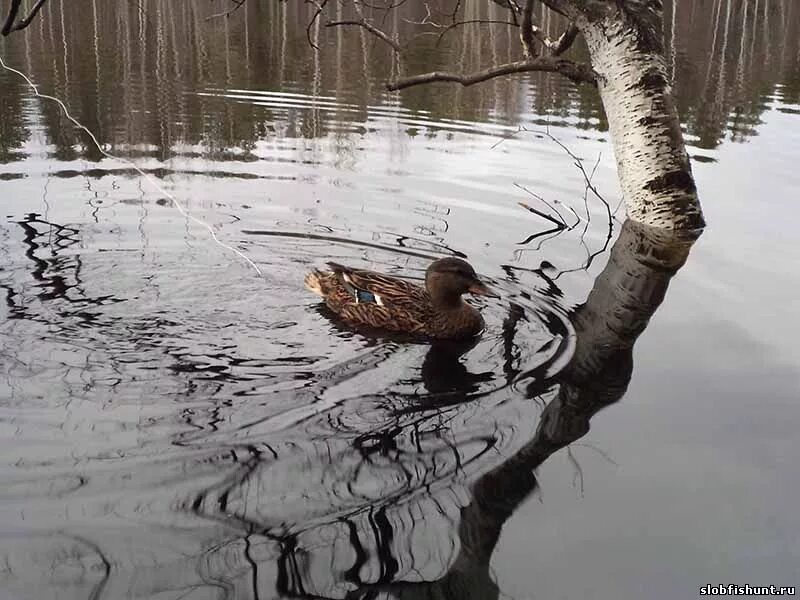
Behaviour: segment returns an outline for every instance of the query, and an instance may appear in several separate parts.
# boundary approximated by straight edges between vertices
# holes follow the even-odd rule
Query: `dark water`
[[[385,79],[433,67],[470,71],[517,56],[517,34],[506,27],[470,26],[418,39],[403,65],[363,31],[306,27],[311,12],[300,3],[251,3],[228,19],[205,20],[224,4],[171,0],[124,3],[53,0],[29,30],[0,42],[5,62],[28,73],[97,135],[106,151],[133,161],[186,209],[259,266],[263,277],[178,210],[167,196],[124,162],[107,159],[47,101],[37,99],[17,76],[0,70],[0,289],[0,470],[0,599],[413,598],[694,598],[702,585],[797,585],[800,561],[799,326],[794,295],[800,288],[795,220],[800,144],[800,6],[792,0],[682,0],[666,8],[670,63],[709,228],[698,241],[660,236],[613,218],[551,135],[582,159],[613,213],[619,202],[614,160],[597,94],[543,74],[499,80],[469,89],[438,85],[392,95],[383,89]],[[430,258],[451,254],[465,256],[503,297],[480,302],[488,329],[473,348],[432,346],[353,333],[331,321],[301,284],[305,271],[330,259],[420,278]],[[411,2],[382,23],[405,40],[426,12]],[[465,18],[506,18],[500,7],[464,2]],[[552,223],[518,206],[519,201],[554,216],[557,209],[572,229],[547,233]]]

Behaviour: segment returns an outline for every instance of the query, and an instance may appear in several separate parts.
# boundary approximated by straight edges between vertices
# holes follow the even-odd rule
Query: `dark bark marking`
[[[668,119],[664,117],[659,118],[649,115],[640,118],[637,122],[640,125],[644,127],[651,127],[660,125],[664,125]]]
[[[639,83],[643,89],[651,90],[655,89],[662,90],[667,84],[667,80],[663,73],[657,70],[650,70],[643,75],[639,82]]]
[[[647,54],[664,52],[663,25],[663,0],[610,0],[600,1],[582,0],[578,10],[586,21],[595,25],[599,24],[607,40],[611,42],[619,32],[609,35],[604,26],[604,21],[616,21],[633,36],[635,50]],[[623,32],[622,38],[626,37]]]
[[[690,194],[696,193],[696,186],[690,172],[686,170],[676,170],[664,174],[657,177],[648,182],[644,187],[649,190],[655,193],[662,193],[672,189]]]
[[[630,92],[639,89],[650,91],[662,91],[667,85],[667,80],[663,73],[657,69],[649,69],[637,82],[628,86],[626,91]]]

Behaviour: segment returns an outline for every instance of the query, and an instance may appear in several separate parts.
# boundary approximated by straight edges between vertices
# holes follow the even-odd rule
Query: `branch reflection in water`
[[[288,484],[272,470],[283,458],[269,446],[254,447],[238,473],[186,502],[185,509],[240,531],[226,542],[212,546],[203,557],[188,560],[186,576],[196,587],[215,582],[235,598],[299,598],[487,600],[501,596],[488,565],[505,523],[538,486],[534,471],[552,455],[587,434],[594,414],[623,397],[633,372],[633,346],[664,298],[670,281],[685,262],[695,239],[626,222],[612,249],[608,264],[597,278],[587,300],[570,313],[575,339],[574,352],[565,367],[552,375],[541,369],[521,374],[514,369],[514,334],[525,312],[513,303],[503,328],[507,376],[529,398],[550,398],[532,435],[516,452],[486,469],[487,458],[504,432],[457,431],[451,424],[481,400],[483,385],[492,379],[492,373],[471,373],[459,360],[470,347],[431,346],[421,368],[424,393],[388,397],[393,419],[377,428],[351,426],[349,450],[334,455],[323,443],[314,446],[317,453],[290,460],[295,479],[304,479],[306,508],[281,506],[279,488]],[[160,578],[151,574],[136,577],[137,584],[158,582]],[[413,441],[414,451],[400,441],[403,435]],[[459,495],[457,482],[468,486],[468,494]],[[414,543],[421,536],[429,540],[425,546]],[[370,470],[370,477],[360,477],[361,470]],[[311,486],[319,496],[311,499]],[[259,499],[259,490],[270,498]]]

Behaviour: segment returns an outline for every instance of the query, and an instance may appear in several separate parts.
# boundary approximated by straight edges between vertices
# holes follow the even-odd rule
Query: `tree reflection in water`
[[[80,247],[77,220],[26,211],[13,218],[20,238],[19,267],[0,283],[12,332],[16,375],[25,408],[49,399],[56,427],[17,426],[27,439],[53,440],[64,420],[60,400],[143,409],[128,426],[95,435],[93,420],[80,417],[72,439],[99,441],[107,455],[125,457],[109,468],[92,447],[55,465],[56,477],[25,461],[26,445],[16,438],[6,451],[25,468],[15,486],[4,484],[5,496],[25,497],[26,521],[47,534],[10,534],[3,577],[56,573],[58,597],[126,598],[179,590],[173,597],[290,598],[491,598],[499,595],[488,566],[504,522],[538,487],[532,471],[551,455],[586,434],[593,414],[622,397],[632,374],[632,348],[693,243],[626,224],[588,299],[571,313],[571,361],[562,369],[553,364],[521,374],[523,307],[513,304],[504,326],[504,363],[467,368],[467,348],[436,347],[421,361],[420,378],[398,370],[406,393],[374,394],[329,415],[328,430],[280,445],[254,424],[217,433],[216,426],[274,411],[253,397],[267,389],[290,390],[275,403],[311,403],[346,373],[370,377],[398,348],[383,344],[327,369],[310,373],[314,358],[276,343],[280,370],[238,349],[232,336],[218,342],[233,320],[280,339],[286,331],[259,323],[251,308],[215,317],[213,287],[197,277],[192,294],[206,298],[194,320],[175,310],[150,312],[123,279],[106,277],[114,253],[94,254]],[[327,49],[315,64],[304,32],[312,6],[302,3],[250,3],[234,19],[205,21],[215,3],[143,0],[122,10],[113,3],[57,2],[29,31],[2,42],[3,54],[65,100],[110,149],[134,159],[213,159],[214,172],[158,163],[158,176],[208,174],[229,184],[241,178],[292,181],[327,161],[321,148],[332,139],[336,164],[351,165],[361,158],[358,139],[340,132],[363,132],[386,106],[380,84],[393,67],[384,48],[363,43],[361,35],[321,29]],[[799,98],[797,1],[683,0],[664,4],[673,21],[668,35],[678,103],[696,147],[714,149],[726,135],[744,142],[777,96],[785,102],[775,110],[790,111]],[[470,89],[420,89],[402,97],[398,121],[410,136],[445,137],[439,127],[463,121],[566,125],[601,130],[604,126],[595,94],[574,94],[551,78],[537,76]],[[123,179],[127,173],[102,165],[77,171],[73,159],[98,161],[97,151],[63,124],[54,104],[27,103],[24,86],[8,73],[0,73],[0,181],[38,178],[45,169],[29,160],[31,131],[41,131],[54,159],[52,177],[65,185],[85,176],[87,191],[104,177]],[[518,37],[501,27],[486,45],[477,25],[452,38],[450,69],[475,70],[503,58]],[[496,387],[546,403],[540,422],[526,417],[512,433],[484,417],[501,408],[485,392]],[[200,441],[162,439],[157,426],[189,424]],[[137,225],[145,225],[149,201],[139,189],[119,200],[137,206]],[[180,417],[161,415],[162,398],[199,399],[197,408],[179,404]],[[81,591],[70,597],[57,561],[82,574]],[[158,300],[178,291],[166,282],[171,271],[151,287]],[[28,342],[46,331],[58,333],[57,348]],[[124,299],[132,303],[131,313],[93,310]],[[425,17],[420,3],[404,3],[409,21]],[[78,369],[71,353],[83,339],[90,341]],[[42,348],[64,363],[42,371]],[[34,513],[33,499],[49,495],[52,503]],[[66,529],[83,515],[83,538]],[[400,17],[390,27],[401,35],[409,24]],[[245,172],[233,163],[263,159]],[[73,187],[55,186],[64,195],[74,204]],[[187,335],[184,324],[200,326],[201,336]],[[85,460],[86,472],[74,473],[76,459]],[[503,461],[504,439],[516,442]],[[72,489],[86,489],[86,496],[63,496]],[[180,525],[192,538],[178,544]],[[105,497],[107,487],[128,501]],[[149,244],[142,226],[142,257]],[[249,287],[232,288],[246,298]]]
[[[255,449],[236,476],[199,494],[186,508],[240,530],[241,534],[209,550],[199,562],[203,582],[216,581],[237,598],[248,598],[449,599],[453,600],[498,598],[500,593],[490,573],[490,560],[505,522],[538,486],[534,470],[552,455],[588,433],[592,415],[623,397],[633,371],[633,345],[664,298],[670,281],[685,262],[695,239],[626,222],[587,300],[570,314],[576,340],[570,361],[554,375],[515,372],[510,360],[505,373],[529,398],[549,397],[534,434],[518,451],[489,470],[471,472],[502,435],[456,435],[448,424],[482,399],[479,385],[493,375],[469,372],[459,359],[468,348],[431,346],[421,369],[426,393],[385,399],[392,403],[393,421],[375,430],[352,431],[348,452],[333,454],[323,442],[314,446],[317,452],[294,463],[296,478],[320,473],[316,484],[330,495],[296,521],[269,519],[277,505],[261,501],[259,507],[247,506],[255,487],[267,489],[286,485],[264,466],[277,457]],[[504,328],[507,358],[513,356],[515,324],[525,315],[513,304]],[[456,473],[468,474],[469,497],[461,499],[447,484]],[[383,468],[389,469],[380,484],[371,489],[358,474],[364,469],[372,474]],[[411,538],[420,534],[439,543],[421,547]],[[398,442],[402,435],[414,441],[416,453]],[[435,563],[443,570],[437,574],[429,571]]]

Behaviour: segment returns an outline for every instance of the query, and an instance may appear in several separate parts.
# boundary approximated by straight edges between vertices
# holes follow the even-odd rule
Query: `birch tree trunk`
[[[461,510],[458,534],[461,549],[444,577],[430,582],[395,582],[373,586],[374,590],[386,591],[399,600],[435,599],[440,600],[495,600],[501,596],[490,569],[491,559],[505,523],[538,486],[534,471],[552,455],[585,435],[595,414],[624,397],[632,375],[634,345],[663,301],[671,280],[686,261],[696,237],[695,232],[682,232],[650,227],[629,220],[624,223],[619,237],[613,246],[608,264],[597,278],[586,302],[575,309],[570,318],[575,328],[576,348],[570,362],[552,379],[532,382],[526,393],[531,398],[558,384],[558,393],[544,409],[535,436],[500,465],[480,476],[472,485],[472,501]]]
[[[597,85],[609,123],[618,169],[620,183],[629,218],[644,225],[667,229],[689,231],[701,228],[705,225],[676,107],[672,99],[663,32],[663,0],[538,0],[570,21],[568,28],[557,39],[548,36],[548,29],[534,23],[534,0],[492,0],[519,14],[520,38],[526,60],[507,63],[467,75],[437,71],[415,75],[388,84],[388,89],[396,90],[437,81],[455,82],[467,86],[512,73],[539,71],[560,73],[576,83],[591,83]],[[579,32],[585,40],[590,54],[590,65],[562,57]]]
[[[663,34],[663,8],[661,0],[619,0],[615,3],[590,0],[570,0],[571,15],[586,41],[594,70],[598,76],[597,85],[607,117],[618,168],[618,175],[629,218],[650,226],[680,230],[699,229],[705,224],[669,81]]]

